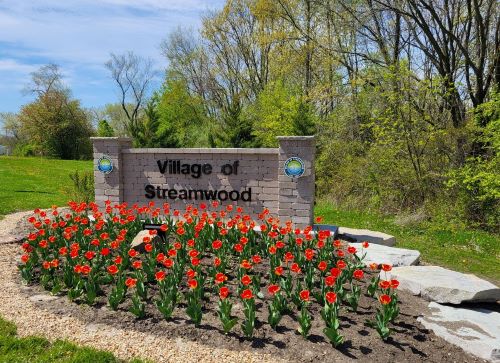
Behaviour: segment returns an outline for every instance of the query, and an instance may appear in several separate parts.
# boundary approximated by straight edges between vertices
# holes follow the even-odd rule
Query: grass
[[[106,363],[123,362],[115,357],[111,353],[97,350],[92,348],[80,347],[66,341],[58,340],[52,343],[45,338],[37,337],[30,337],[20,338],[16,336],[17,329],[15,325],[1,318],[0,319],[0,363],[18,363],[33,362],[42,363],[46,362],[71,363]],[[141,360],[133,360],[132,362],[139,363]]]
[[[483,277],[497,284],[500,282],[500,236],[481,231],[462,229],[439,225],[428,222],[405,226],[396,225],[394,216],[383,216],[367,212],[340,210],[325,201],[319,201],[316,207],[315,214],[324,217],[326,223],[341,226],[379,231],[396,236],[396,247],[415,249],[421,251],[421,258],[424,262],[434,264]]]
[[[65,189],[71,186],[70,173],[76,170],[92,170],[92,161],[57,160],[53,159],[0,156],[0,216],[18,211],[27,210],[37,208],[47,208],[54,204],[59,205],[66,205],[68,200],[68,196]]]

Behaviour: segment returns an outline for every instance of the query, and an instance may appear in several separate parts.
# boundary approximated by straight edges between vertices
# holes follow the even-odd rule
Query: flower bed
[[[146,207],[107,204],[106,211],[99,211],[96,205],[70,203],[71,213],[60,214],[55,206],[51,213],[37,210],[29,220],[38,231],[30,234],[22,247],[25,252],[19,266],[22,278],[28,282],[37,282],[53,293],[66,293],[70,299],[92,305],[104,299],[113,311],[125,305],[138,318],[145,317],[152,304],[168,320],[176,310],[183,309],[196,326],[200,325],[208,309],[215,307],[223,331],[227,333],[239,323],[242,333],[248,338],[252,337],[256,328],[256,314],[267,309],[267,322],[274,329],[278,329],[283,315],[295,316],[300,334],[307,338],[311,327],[312,311],[320,311],[324,336],[336,347],[344,342],[339,315],[346,308],[356,314],[361,295],[366,294],[377,307],[373,320],[367,322],[385,341],[391,333],[391,323],[398,315],[397,281],[380,280],[378,273],[373,275],[369,283],[363,282],[366,276],[362,259],[363,252],[331,237],[329,231],[313,232],[311,227],[302,230],[294,229],[290,223],[280,224],[264,210],[255,222],[239,208],[221,206],[214,202],[211,206],[201,205],[199,209],[188,206],[184,213],[169,210],[168,203],[159,208],[152,203]],[[161,225],[159,238],[153,229],[140,246],[132,249],[130,242],[142,228],[143,222]],[[241,316],[233,315],[233,305],[237,302],[244,307]],[[391,270],[389,265],[370,265],[371,270]],[[216,307],[209,303],[217,296]]]

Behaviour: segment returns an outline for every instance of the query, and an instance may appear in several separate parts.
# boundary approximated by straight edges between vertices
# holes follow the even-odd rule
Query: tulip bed
[[[278,329],[283,315],[294,316],[298,323],[298,332],[307,339],[311,326],[311,306],[317,303],[324,325],[323,334],[336,348],[344,342],[339,316],[346,308],[356,314],[361,294],[367,295],[376,306],[375,318],[365,323],[376,330],[384,341],[391,335],[391,324],[400,313],[397,292],[398,281],[381,279],[378,270],[391,271],[391,265],[363,264],[364,250],[370,246],[364,241],[361,251],[332,237],[329,231],[315,231],[310,227],[301,230],[295,229],[289,221],[281,224],[265,210],[254,220],[239,207],[220,205],[216,202],[196,208],[188,205],[185,211],[171,210],[167,203],[158,208],[153,202],[144,207],[106,204],[105,210],[100,211],[94,203],[87,204],[70,202],[70,212],[61,213],[55,206],[49,211],[35,210],[29,221],[36,231],[29,234],[22,246],[24,253],[18,266],[22,277],[28,283],[39,283],[54,294],[66,293],[70,300],[93,305],[105,299],[111,309],[116,310],[125,306],[138,318],[144,318],[154,306],[168,321],[176,310],[182,309],[197,327],[201,324],[211,294],[217,297],[217,312],[222,330],[227,334],[239,323],[242,333],[248,338],[252,337],[256,328],[256,306],[267,310],[267,322],[274,329]],[[157,236],[157,230],[151,230],[138,247],[131,248],[131,241],[143,227],[143,223],[157,223],[162,239]],[[237,302],[243,306],[243,313],[240,317],[233,314],[233,305]]]

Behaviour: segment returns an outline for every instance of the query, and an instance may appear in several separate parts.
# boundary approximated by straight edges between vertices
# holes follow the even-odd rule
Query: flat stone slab
[[[360,258],[366,253],[364,260],[363,260],[367,266],[372,263],[381,264],[391,264],[393,267],[402,266],[418,265],[420,257],[420,251],[393,247],[376,244],[370,244],[368,248],[363,248],[361,243],[350,243],[349,245],[354,247],[358,250],[356,253]]]
[[[358,229],[343,227],[339,227],[338,230],[339,235],[343,235],[349,238],[355,239],[359,243],[366,241],[373,244],[378,244],[388,246],[394,246],[396,242],[395,237],[385,233],[363,229]]]
[[[484,359],[494,362],[500,362],[500,313],[491,310],[480,308],[457,307],[441,305],[433,301],[429,305],[430,312],[417,319],[428,329],[433,330],[435,334],[441,337],[447,341],[460,347],[467,352]]]
[[[495,302],[500,300],[500,288],[489,282],[479,278],[471,274],[465,274],[447,269],[437,266],[403,266],[393,268],[391,272],[380,272],[383,279],[386,273],[388,278],[394,278],[400,281],[399,288],[410,292],[415,295],[419,295],[428,300],[442,303],[459,304],[463,302]]]

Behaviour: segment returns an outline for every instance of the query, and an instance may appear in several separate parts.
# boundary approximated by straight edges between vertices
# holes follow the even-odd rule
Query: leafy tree
[[[200,146],[207,145],[206,116],[202,101],[197,95],[191,95],[188,89],[186,82],[181,78],[177,78],[171,73],[167,77],[158,107],[159,124],[157,133],[160,146],[165,147],[191,147],[196,145]]]
[[[114,135],[114,131],[113,129],[106,120],[102,120],[98,122],[97,135],[101,137],[113,137]]]
[[[90,158],[92,152],[89,137],[94,133],[87,113],[81,108],[78,100],[71,99],[69,90],[64,85],[57,65],[50,64],[42,67],[32,74],[32,82],[25,88],[37,96],[36,100],[22,107],[19,113],[19,121],[29,143],[24,149],[26,153],[65,159],[77,159]]]
[[[223,117],[222,124],[220,128],[221,132],[217,132],[217,130],[213,130],[214,138],[214,145],[221,147],[235,147],[239,148],[252,147],[258,147],[260,144],[253,132],[253,123],[251,119],[242,113],[241,105],[238,100],[226,111]]]
[[[254,133],[261,144],[268,147],[277,145],[276,136],[283,135],[305,135],[314,133],[314,122],[309,107],[303,100],[301,96],[294,92],[282,81],[270,82],[260,94],[254,106],[249,107],[248,111],[254,122]]]
[[[34,154],[65,159],[75,159],[90,158],[91,154],[91,147],[89,138],[93,132],[89,121],[85,112],[80,106],[79,101],[70,99],[66,93],[57,91],[52,91],[41,96],[33,102],[22,107],[19,116],[20,121],[29,139]]]
[[[296,114],[292,119],[292,123],[293,133],[295,135],[301,136],[314,135],[316,131],[315,123],[315,117],[311,109],[310,103],[306,103],[302,98],[299,102]]]
[[[495,232],[500,232],[500,93],[494,93],[492,99],[475,109],[473,122],[470,128],[474,136],[474,142],[482,145],[481,149],[486,151],[468,158],[464,166],[450,172],[447,185],[454,193],[454,197],[458,196],[459,205],[464,219],[470,221],[473,226],[489,229]]]
[[[158,102],[159,96],[155,93],[152,98],[148,101],[144,110],[144,114],[140,123],[140,128],[138,131],[136,142],[142,147],[156,147],[160,146],[159,138],[157,134],[159,125],[159,121]]]

